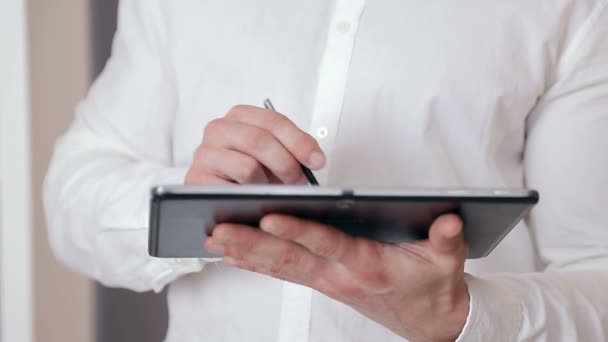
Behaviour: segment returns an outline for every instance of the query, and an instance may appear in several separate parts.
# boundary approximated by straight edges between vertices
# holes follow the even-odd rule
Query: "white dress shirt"
[[[488,258],[467,262],[467,277],[472,307],[460,341],[608,341],[608,34],[608,0],[508,0],[421,1],[399,0],[223,0],[122,0],[112,58],[80,107],[68,133],[58,142],[45,185],[45,199],[51,243],[58,257],[71,267],[110,286],[159,291],[169,284],[170,325],[166,341],[402,341],[399,337],[350,308],[310,289],[205,260],[155,259],[147,255],[148,192],[153,185],[182,183],[206,124],[238,104],[260,105],[269,96],[277,108],[318,139],[330,162],[317,176],[322,184],[337,186],[446,187],[528,187],[540,190],[542,200],[529,217],[512,232]]]

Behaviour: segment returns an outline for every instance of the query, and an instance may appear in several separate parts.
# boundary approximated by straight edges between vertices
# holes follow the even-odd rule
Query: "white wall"
[[[27,342],[32,341],[31,226],[30,152],[29,138],[28,83],[26,43],[25,0],[2,0],[0,4],[0,184],[0,311],[0,340],[4,342],[18,341]]]

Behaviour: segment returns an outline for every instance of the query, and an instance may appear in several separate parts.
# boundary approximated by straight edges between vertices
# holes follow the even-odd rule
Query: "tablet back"
[[[496,246],[527,213],[538,200],[538,194],[533,191],[514,191],[510,194],[502,189],[501,196],[496,196],[497,191],[487,190],[472,193],[468,190],[419,192],[415,191],[363,191],[359,194],[346,190],[335,192],[308,190],[301,192],[287,192],[284,188],[278,192],[263,190],[237,192],[233,189],[228,192],[207,188],[203,191],[169,191],[165,188],[157,188],[153,192],[150,220],[149,254],[156,257],[195,258],[217,257],[203,250],[203,242],[217,223],[237,223],[256,227],[263,216],[272,213],[287,214],[329,225],[353,235],[389,243],[396,243],[427,238],[430,225],[439,215],[453,213],[460,215],[464,222],[465,237],[470,249],[470,258],[480,258],[488,255]]]

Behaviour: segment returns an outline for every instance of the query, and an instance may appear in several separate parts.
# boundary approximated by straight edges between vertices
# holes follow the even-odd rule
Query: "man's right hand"
[[[186,184],[264,184],[268,183],[289,184],[308,184],[307,179],[302,171],[300,163],[314,170],[322,168],[325,163],[325,156],[314,138],[300,129],[284,115],[268,110],[252,106],[239,105],[232,108],[225,117],[211,121],[205,129],[202,143],[195,152],[193,162],[186,176]]]

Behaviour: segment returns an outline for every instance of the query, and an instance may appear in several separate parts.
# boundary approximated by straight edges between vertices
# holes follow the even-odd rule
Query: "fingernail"
[[[446,237],[450,239],[452,239],[458,236],[461,232],[461,227],[456,225],[453,225],[446,229]]]
[[[272,219],[267,218],[263,218],[260,222],[260,228],[264,231],[272,234],[274,230],[275,226],[275,225]]]
[[[309,159],[310,167],[314,169],[320,169],[325,165],[326,159],[323,153],[321,152],[315,151],[310,155]]]

